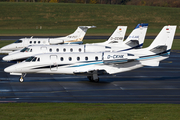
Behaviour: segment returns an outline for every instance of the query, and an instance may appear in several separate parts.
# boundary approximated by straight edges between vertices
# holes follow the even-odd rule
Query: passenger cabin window
[[[98,59],[97,55],[95,58],[96,62]]]
[[[69,61],[73,60],[71,59],[73,58],[69,57]]]
[[[49,51],[52,52],[52,49],[50,47]]]
[[[78,62],[80,59],[80,57],[77,57]]]
[[[64,47],[63,51],[66,52],[66,49]]]
[[[30,41],[30,44],[32,44],[32,41]]]
[[[79,48],[79,52],[81,52],[81,48]]]
[[[22,40],[18,40],[13,43],[22,43]]]
[[[34,41],[34,44],[36,44],[36,41]]]
[[[64,60],[62,56],[60,59],[62,62]]]
[[[85,57],[86,62],[88,59],[88,57]]]
[[[40,41],[38,41],[38,44],[40,44]]]
[[[71,47],[70,51],[73,52],[73,49]]]
[[[59,52],[59,49],[57,47],[56,51]]]

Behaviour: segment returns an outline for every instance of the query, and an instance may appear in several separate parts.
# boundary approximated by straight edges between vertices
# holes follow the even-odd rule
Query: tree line
[[[41,2],[56,3],[84,3],[99,4],[120,4],[124,5],[129,1],[131,0],[0,0],[2,2]]]
[[[132,5],[149,6],[153,6],[170,7],[180,7],[180,0],[0,0],[0,2],[39,2],[56,3],[82,3],[89,4],[87,3],[94,4],[113,4],[128,5]]]

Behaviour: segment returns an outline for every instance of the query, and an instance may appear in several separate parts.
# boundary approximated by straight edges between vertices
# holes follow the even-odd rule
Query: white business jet
[[[124,41],[123,42],[124,38],[126,32],[127,26],[118,26],[116,29],[107,41],[100,43],[89,44],[79,45],[48,45],[30,46],[23,49],[21,51],[13,52],[3,58],[4,61],[22,61],[33,55],[43,53],[58,53],[77,52],[104,52],[121,50],[125,51],[126,50],[138,48],[141,48],[143,44],[145,37],[148,25],[149,24],[145,24],[141,23],[143,24],[138,24],[134,30],[131,33],[128,38]]]
[[[0,49],[0,53],[9,53],[13,51],[19,50],[30,45],[47,45],[62,44],[66,43],[73,44],[81,44],[84,42],[82,41],[86,33],[89,28],[94,28],[97,26],[78,26],[78,27],[75,32],[69,35],[64,37],[52,38],[32,38],[34,37],[28,38],[24,38],[20,39],[13,43],[5,46]]]
[[[110,52],[88,53],[48,53],[35,55],[31,57],[20,63],[7,67],[4,71],[9,73],[12,75],[21,75],[20,82],[23,82],[23,78],[26,74],[33,73],[56,74],[82,75],[88,77],[90,81],[94,81],[98,83],[99,79],[98,75],[107,74],[114,74],[132,70],[135,69],[145,66],[158,66],[160,61],[165,59],[169,57],[176,29],[176,26],[164,26],[163,28],[155,39],[151,44],[149,47],[140,49],[133,49],[128,51]]]

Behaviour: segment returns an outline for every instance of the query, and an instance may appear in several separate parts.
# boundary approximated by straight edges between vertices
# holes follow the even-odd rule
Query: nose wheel
[[[26,75],[26,73],[22,73],[21,78],[20,76],[19,82],[21,82],[21,84],[24,80],[23,76],[24,78]]]
[[[22,76],[21,76],[19,80],[20,83],[21,81],[21,84],[24,80]]]

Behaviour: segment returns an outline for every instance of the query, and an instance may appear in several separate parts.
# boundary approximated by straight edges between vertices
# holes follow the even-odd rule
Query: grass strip
[[[64,120],[117,120],[176,120],[180,119],[180,115],[179,113],[180,109],[180,105],[178,104],[117,104],[111,103],[113,104],[93,103],[9,103],[5,104],[0,104],[0,112],[1,120],[20,119],[32,120],[37,120],[41,119],[46,120],[53,120],[57,119]]]

